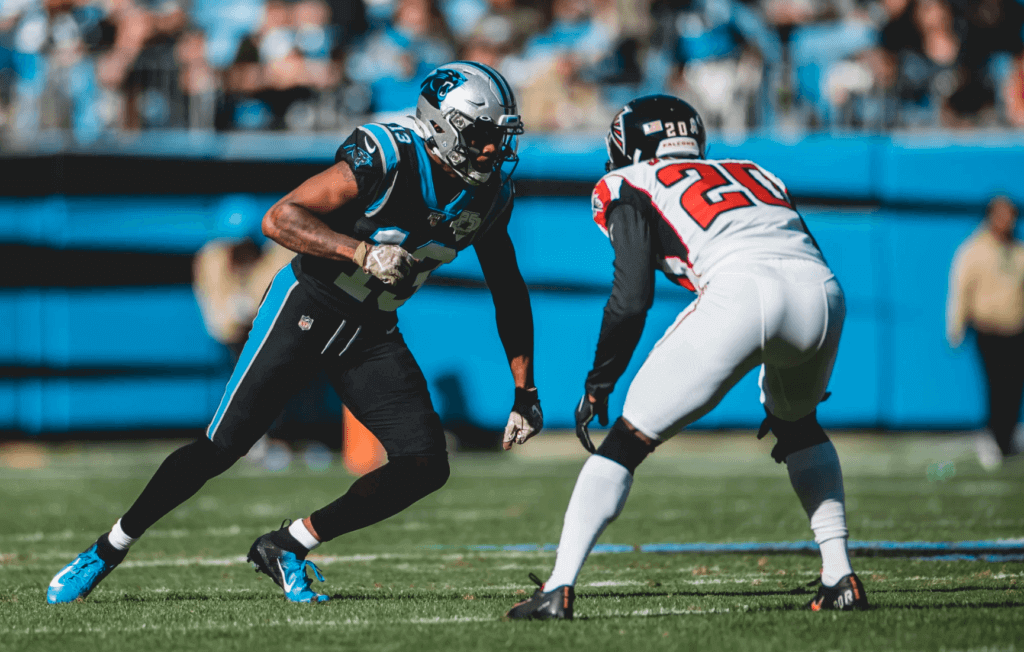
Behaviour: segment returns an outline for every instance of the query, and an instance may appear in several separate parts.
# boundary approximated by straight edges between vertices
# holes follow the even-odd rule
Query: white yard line
[[[349,627],[387,625],[449,625],[502,622],[499,616],[485,616],[424,617],[401,619],[380,619],[355,617],[342,619],[288,618],[281,620],[220,623],[195,623],[185,626],[178,625],[170,626],[147,623],[135,625],[113,624],[108,627],[87,626],[67,628],[48,626],[21,628],[0,628],[0,633],[9,636],[64,635],[71,634],[149,633],[183,633],[221,631],[237,631],[242,626],[255,629],[262,628]],[[726,609],[649,609],[626,611],[603,611],[587,615],[587,619],[703,615],[729,613],[733,610]],[[322,609],[326,607],[312,607]]]

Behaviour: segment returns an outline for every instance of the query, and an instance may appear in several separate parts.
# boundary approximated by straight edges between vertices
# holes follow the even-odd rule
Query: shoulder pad
[[[369,123],[358,128],[359,132],[365,134],[361,145],[374,160],[379,162],[385,175],[395,169],[401,159],[397,136],[390,127],[377,123]]]

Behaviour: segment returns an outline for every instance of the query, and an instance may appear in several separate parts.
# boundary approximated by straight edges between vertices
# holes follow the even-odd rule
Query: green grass
[[[471,551],[471,544],[557,543],[563,512],[585,454],[573,438],[550,435],[509,455],[454,455],[452,479],[444,489],[392,519],[324,545],[311,557],[324,571],[333,601],[316,607],[286,603],[268,577],[254,574],[243,558],[253,539],[286,519],[302,516],[343,493],[352,479],[339,465],[322,473],[306,470],[299,461],[287,472],[267,473],[243,461],[153,528],[118,569],[83,603],[49,607],[44,600],[46,584],[55,572],[114,522],[132,501],[173,444],[82,445],[53,447],[0,446],[0,650],[284,650],[317,648],[391,650],[679,650],[1014,650],[1024,647],[1024,562],[855,557],[853,561],[875,608],[867,613],[814,613],[802,610],[820,563],[813,555],[595,553],[581,574],[575,623],[502,623],[500,615],[532,588],[525,575],[532,571],[545,578],[554,560],[553,552]],[[1015,463],[989,474],[978,468],[964,439],[952,437],[872,437],[836,436],[845,472],[852,539],[950,541],[1024,537],[1024,463]],[[782,468],[768,458],[769,444],[747,435],[705,434],[672,440],[640,467],[627,508],[600,539],[606,543],[789,541],[810,539],[807,523]]]

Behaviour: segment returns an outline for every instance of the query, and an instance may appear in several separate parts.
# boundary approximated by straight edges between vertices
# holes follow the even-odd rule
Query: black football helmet
[[[648,159],[662,157],[705,158],[706,134],[703,122],[697,111],[688,103],[674,96],[658,94],[639,97],[629,102],[615,115],[605,140],[609,157],[605,170],[610,171]]]

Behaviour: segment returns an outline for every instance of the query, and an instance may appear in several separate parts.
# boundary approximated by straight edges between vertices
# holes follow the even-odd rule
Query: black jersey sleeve
[[[612,392],[618,379],[626,369],[642,333],[648,311],[653,302],[655,269],[649,225],[640,210],[632,204],[619,201],[612,204],[605,213],[608,235],[615,252],[613,289],[605,307],[593,367],[587,377],[585,386],[588,393],[597,397],[606,396]]]
[[[335,157],[336,162],[347,162],[352,170],[359,189],[359,195],[355,203],[364,211],[383,201],[393,187],[400,157],[400,153],[388,128],[378,124],[368,124],[355,129],[337,150]]]
[[[502,185],[495,197],[486,217],[484,224],[475,238],[475,243],[484,243],[490,238],[499,237],[507,231],[514,205],[514,186],[511,180],[507,179]]]

